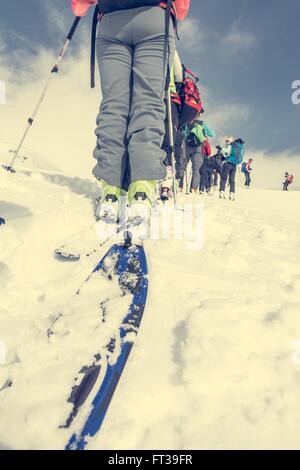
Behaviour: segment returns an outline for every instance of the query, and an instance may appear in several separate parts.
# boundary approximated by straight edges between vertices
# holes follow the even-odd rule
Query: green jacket
[[[204,142],[206,137],[205,138],[205,133],[203,125],[198,124],[196,125],[195,125],[191,131],[191,133],[192,133],[196,136],[200,143],[202,143]]]
[[[216,135],[214,130],[209,127],[206,123],[207,122],[202,122],[202,124],[197,124],[192,128],[191,133],[194,133],[198,140],[202,143],[204,142],[206,137],[209,137],[214,138]]]

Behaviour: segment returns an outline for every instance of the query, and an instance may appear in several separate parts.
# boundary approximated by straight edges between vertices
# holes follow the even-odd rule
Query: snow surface
[[[49,174],[58,173],[63,174],[62,170],[56,165],[50,161],[43,155],[27,147],[22,146],[17,159],[15,160],[14,167],[19,171],[25,171],[29,170],[38,171]],[[0,163],[6,165],[10,165],[15,155],[16,150],[17,146],[10,143],[0,142]]]
[[[89,444],[88,449],[300,449],[300,395],[300,224],[299,215],[300,193],[238,189],[236,202],[205,197],[205,244],[201,251],[188,250],[182,241],[150,241],[145,244],[149,266],[149,296],[138,338],[124,372],[101,431]],[[128,306],[131,296],[120,297],[118,285],[98,276],[85,286],[80,296],[73,296],[106,250],[77,262],[61,262],[52,254],[63,240],[92,223],[95,198],[99,190],[97,182],[64,176],[34,172],[10,174],[0,169],[0,215],[6,219],[6,225],[0,227],[0,354],[0,390],[7,381],[12,381],[12,386],[0,391],[0,449],[63,449],[71,432],[59,428],[72,408],[67,402],[75,378],[83,365],[89,364]],[[100,302],[106,302],[106,314],[109,321],[104,329],[101,319]],[[182,196],[181,202],[199,202],[200,196]],[[48,337],[47,332],[52,325],[53,334]]]

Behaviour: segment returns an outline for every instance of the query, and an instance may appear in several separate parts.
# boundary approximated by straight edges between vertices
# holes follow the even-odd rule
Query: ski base
[[[84,374],[80,384],[74,387],[68,401],[73,404],[72,410],[65,423],[62,427],[71,429],[76,423],[76,419],[80,414],[82,408],[87,400],[92,398],[91,396],[96,386],[96,391],[84,421],[79,430],[73,433],[66,446],[65,450],[84,450],[90,438],[96,435],[101,427],[113,396],[135,341],[143,315],[147,297],[148,285],[147,275],[148,271],[146,257],[143,247],[130,244],[126,245],[120,244],[114,244],[95,268],[94,272],[105,271],[106,261],[112,259],[116,260],[114,274],[118,279],[121,289],[133,296],[129,309],[125,314],[121,325],[104,349],[104,352],[95,354],[94,364],[83,368],[80,372]]]

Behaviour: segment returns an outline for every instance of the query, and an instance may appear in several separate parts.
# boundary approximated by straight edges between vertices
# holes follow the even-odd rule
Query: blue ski
[[[81,429],[73,433],[66,446],[65,450],[84,450],[89,438],[95,436],[100,429],[107,412],[114,393],[133,346],[142,318],[146,302],[148,286],[147,275],[148,271],[146,257],[143,247],[133,245],[129,247],[122,245],[113,245],[107,253],[101,260],[93,272],[106,271],[106,260],[113,259],[115,263],[114,275],[118,277],[119,283],[122,289],[132,294],[133,298],[129,310],[125,314],[121,325],[119,329],[106,346],[104,353],[95,355],[95,360],[93,364],[80,370],[84,375],[79,385],[74,387],[69,400],[73,404],[73,408],[63,427],[68,428],[73,424],[82,406],[90,396],[94,387],[102,372],[104,375],[93,399]],[[116,342],[119,346],[119,353],[116,360],[111,364],[109,360],[116,351]],[[106,366],[103,370],[103,359]]]

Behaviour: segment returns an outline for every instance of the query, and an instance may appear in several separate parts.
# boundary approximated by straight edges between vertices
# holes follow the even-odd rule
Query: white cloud
[[[254,47],[257,41],[255,35],[248,31],[238,22],[234,22],[231,27],[229,33],[224,37],[220,37],[221,47],[221,51],[224,55],[231,56],[235,55],[239,53],[244,53],[248,51]]]
[[[54,74],[47,93],[24,145],[41,154],[68,173],[80,176],[90,176],[94,161],[92,154],[96,139],[94,135],[95,121],[100,102],[100,89],[89,90],[89,46],[83,31],[80,49],[74,49],[72,42],[61,64],[61,68],[58,74]],[[45,85],[48,75],[56,60],[57,55],[64,41],[64,35],[61,40],[57,40],[57,51],[41,48],[33,55],[26,53],[26,49],[20,49],[13,53],[13,57],[5,50],[3,38],[0,37],[0,44],[2,51],[0,59],[0,79],[6,82],[7,92],[7,104],[0,107],[0,141],[17,145],[27,125],[27,120],[31,115]]]
[[[180,41],[180,45],[184,51],[184,49],[195,49],[197,52],[204,47],[203,41],[205,34],[204,30],[201,26],[199,20],[195,18],[187,18],[185,21],[178,24],[178,30]]]
[[[226,135],[232,134],[231,129],[240,126],[244,125],[248,120],[251,114],[251,112],[248,106],[241,103],[231,104],[224,102],[219,105],[215,105],[209,109],[209,121],[212,125],[217,131],[221,139]]]

